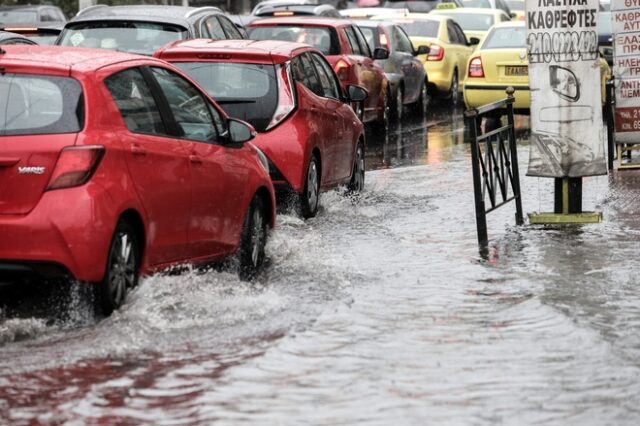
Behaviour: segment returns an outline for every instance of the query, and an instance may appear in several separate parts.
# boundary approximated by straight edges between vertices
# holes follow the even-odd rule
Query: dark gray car
[[[25,26],[34,27],[62,25],[66,22],[66,17],[59,7],[48,5],[42,5],[28,6],[0,6],[0,26],[5,27]]]
[[[380,21],[359,20],[354,22],[360,27],[372,51],[380,47],[386,48],[389,52],[389,58],[375,60],[384,70],[391,85],[390,106],[391,119],[400,120],[402,116],[403,106],[409,106],[417,113],[425,113],[429,100],[427,92],[428,80],[423,64],[416,55],[428,53],[428,46],[422,46],[415,50],[409,38],[401,27],[390,22]]]
[[[206,7],[196,8],[177,6],[114,6],[98,5],[82,10],[71,20],[66,25],[55,44],[67,46],[103,48],[147,55],[151,55],[163,45],[177,40],[195,38],[228,39],[240,39],[245,38],[231,20],[217,7]]]

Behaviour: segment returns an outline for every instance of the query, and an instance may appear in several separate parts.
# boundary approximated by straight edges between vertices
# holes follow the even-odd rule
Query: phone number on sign
[[[553,33],[543,32],[529,33],[527,37],[527,48],[530,63],[570,62],[574,62],[582,60],[594,60],[598,58],[598,39],[596,31],[569,32]]]

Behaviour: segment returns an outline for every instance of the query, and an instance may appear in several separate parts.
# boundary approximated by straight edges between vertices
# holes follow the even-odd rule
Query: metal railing
[[[465,125],[469,133],[470,137],[477,232],[481,252],[487,248],[488,240],[486,218],[487,214],[511,201],[515,200],[516,208],[516,225],[524,224],[520,187],[513,107],[515,99],[513,95],[514,89],[510,87],[506,91],[507,95],[505,99],[465,111]],[[507,124],[481,134],[481,121],[484,116],[494,116],[498,113],[502,114],[502,110],[506,111]],[[488,198],[489,206],[484,202]]]

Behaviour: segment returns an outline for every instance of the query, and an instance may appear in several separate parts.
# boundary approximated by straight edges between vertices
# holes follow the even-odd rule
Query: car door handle
[[[147,151],[143,148],[140,147],[136,145],[133,145],[130,150],[132,154],[137,155],[146,155],[147,153]]]
[[[189,156],[189,160],[193,163],[199,164],[203,163],[203,161],[200,156],[193,154]]]
[[[0,167],[10,167],[14,165],[20,161],[20,158],[10,157],[0,157]]]

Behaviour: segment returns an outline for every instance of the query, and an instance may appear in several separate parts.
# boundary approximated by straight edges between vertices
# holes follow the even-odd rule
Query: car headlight
[[[257,154],[261,164],[266,172],[269,173],[269,162],[266,156],[259,148],[254,145],[252,145],[255,150]]]

